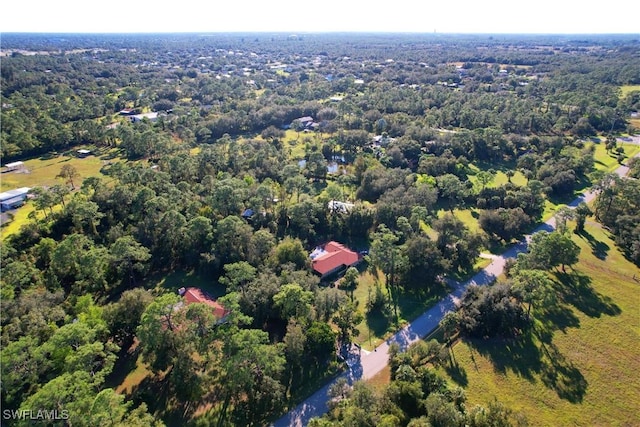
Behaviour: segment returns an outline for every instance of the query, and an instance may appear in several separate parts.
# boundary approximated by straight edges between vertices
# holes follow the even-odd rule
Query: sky
[[[603,2],[591,2],[572,0],[537,0],[528,2],[509,0],[436,0],[382,0],[378,1],[344,0],[297,1],[291,0],[220,0],[206,1],[186,0],[102,2],[82,0],[9,0],[0,5],[0,31],[4,32],[113,33],[148,32],[345,32],[490,33],[547,34],[640,33],[640,2],[636,0],[607,0]]]

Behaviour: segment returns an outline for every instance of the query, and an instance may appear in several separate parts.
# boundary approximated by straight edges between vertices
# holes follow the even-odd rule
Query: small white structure
[[[133,115],[128,116],[132,123],[133,122],[139,122],[145,119],[147,119],[153,122],[157,121],[159,113],[157,112],[147,112],[149,113],[145,113]]]
[[[330,200],[328,203],[328,207],[331,212],[343,213],[347,213],[351,211],[355,206],[355,205],[351,203],[338,201],[334,200]]]
[[[23,162],[21,161],[17,161],[15,162],[7,163],[5,166],[7,172],[11,171],[15,171],[19,170],[24,169],[25,166]]]

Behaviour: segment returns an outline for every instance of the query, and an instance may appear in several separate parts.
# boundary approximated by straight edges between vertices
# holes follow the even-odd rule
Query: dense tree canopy
[[[30,184],[29,216],[20,230],[3,237],[0,285],[2,301],[2,408],[66,407],[77,425],[161,425],[159,419],[201,422],[205,425],[265,425],[301,394],[339,369],[336,348],[357,338],[365,316],[392,316],[401,321],[400,298],[424,300],[447,290],[446,275],[469,275],[487,244],[503,245],[519,237],[541,218],[547,200],[565,200],[596,176],[592,137],[609,138],[607,151],[624,157],[613,135],[633,129],[626,116],[640,108],[638,90],[622,96],[619,86],[640,84],[635,39],[594,37],[585,42],[556,36],[490,38],[419,35],[306,35],[295,40],[279,35],[65,35],[3,35],[0,108],[2,159],[62,162],[54,182]],[[465,408],[463,393],[448,388],[427,365],[443,361],[436,344],[392,355],[392,384],[379,394],[364,384],[336,388],[329,415],[312,425],[495,425],[513,416],[498,402],[483,408]],[[455,320],[463,333],[474,336],[515,335],[531,323],[529,313],[545,300],[549,286],[540,270],[574,265],[579,254],[567,235],[558,232],[534,235],[530,251],[507,284],[468,290]],[[593,216],[611,229],[629,258],[639,263],[638,182],[607,175],[599,183]],[[348,269],[341,288],[313,272],[310,252],[330,240],[340,241],[363,255],[363,268]],[[208,304],[186,302],[175,291],[193,281],[220,297],[226,316],[215,315]],[[117,392],[121,371],[133,365],[145,376],[137,390]],[[90,176],[77,157],[80,148],[90,148],[100,163],[100,172]],[[363,288],[362,271],[375,278],[366,302],[353,296]],[[470,209],[477,229],[457,216]],[[637,162],[629,162],[632,176],[637,176]]]

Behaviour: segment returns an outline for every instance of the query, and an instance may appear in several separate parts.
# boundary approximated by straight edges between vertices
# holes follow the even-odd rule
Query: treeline
[[[640,175],[640,162],[637,157],[629,161],[629,179],[621,178],[613,174],[605,176],[598,187],[599,192],[594,204],[594,215],[597,220],[608,228],[614,234],[616,243],[629,260],[640,267],[640,217],[638,208],[640,203],[640,183],[637,179]]]
[[[455,56],[446,44],[407,40],[414,57],[404,57],[405,50],[393,50],[392,61],[381,60],[393,38],[366,47],[348,38],[275,43],[246,43],[213,37],[193,40],[189,48],[173,40],[168,54],[166,40],[112,40],[106,37],[104,41],[84,51],[26,56],[17,53],[2,60],[2,147],[5,159],[31,156],[80,144],[111,144],[110,123],[122,108],[171,112],[163,121],[175,122],[169,129],[188,143],[210,143],[225,135],[257,134],[270,126],[281,127],[304,115],[316,116],[328,98],[340,93],[344,98],[338,105],[341,118],[337,128],[384,132],[396,138],[421,129],[439,128],[477,130],[496,128],[503,134],[573,135],[584,136],[625,130],[628,111],[638,110],[638,97],[618,98],[619,85],[638,83],[634,65],[639,59],[621,43],[601,56],[589,55],[579,49],[556,50],[553,55],[540,55],[534,39],[517,50],[499,48],[500,43],[485,41],[500,51],[504,58],[477,57],[479,41],[456,44]],[[526,56],[538,58],[525,68],[514,65]],[[464,63],[464,74],[452,64]],[[595,46],[604,51],[606,47],[594,39]],[[281,63],[287,71],[272,68]]]

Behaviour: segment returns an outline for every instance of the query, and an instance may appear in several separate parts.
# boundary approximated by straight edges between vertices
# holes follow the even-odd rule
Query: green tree
[[[567,232],[567,221],[571,220],[575,218],[575,211],[567,207],[561,207],[556,213],[554,217],[556,222],[556,227],[557,231],[563,234]]]
[[[70,192],[68,187],[64,185],[56,184],[56,185],[51,186],[50,191],[55,202],[55,203],[59,203],[62,204],[63,208],[65,208],[65,198]]]
[[[105,277],[109,263],[109,256],[106,248],[96,247],[90,239],[82,234],[71,234],[59,243],[51,253],[50,269],[66,289],[77,293],[84,292],[87,288],[100,292],[104,292],[107,285]]]
[[[448,311],[443,317],[439,323],[440,328],[442,329],[445,340],[447,344],[457,331],[459,322],[459,318],[456,311]]]
[[[51,191],[46,190],[42,187],[34,187],[28,192],[34,196],[34,205],[36,209],[41,211],[44,215],[46,220],[48,218],[47,209],[49,209],[49,214],[54,214],[52,209],[55,204],[55,200],[54,196]]]
[[[384,224],[380,224],[375,234],[372,242],[369,256],[373,266],[380,269],[385,276],[385,281],[389,294],[390,300],[394,303],[396,322],[397,320],[397,305],[398,291],[396,287],[397,282],[396,278],[402,266],[406,265],[405,258],[398,245],[399,237]]]
[[[349,267],[346,271],[343,277],[340,282],[340,287],[350,291],[351,297],[352,302],[353,300],[353,291],[357,288],[359,276],[359,272],[357,268],[353,267]]]
[[[47,359],[46,351],[40,346],[37,337],[29,335],[24,335],[17,340],[4,345],[1,352],[2,392],[3,402],[6,402],[13,407],[17,407],[21,400],[26,396],[32,395],[39,386],[41,376],[45,373],[50,364]]]
[[[364,319],[364,317],[357,308],[353,302],[348,302],[341,305],[331,320],[335,323],[339,330],[339,341],[343,344],[348,344],[350,341],[352,336],[358,336],[359,334],[358,326]]]
[[[67,184],[71,184],[72,189],[75,190],[74,179],[78,178],[80,175],[76,167],[71,164],[66,164],[61,167],[60,171],[56,177],[57,178],[62,178]]]
[[[301,241],[297,239],[286,237],[278,243],[274,250],[271,265],[274,267],[280,267],[288,263],[290,263],[294,265],[296,269],[302,269],[307,268],[310,264],[310,258]]]
[[[311,323],[306,332],[306,346],[305,344],[306,354],[314,361],[316,369],[324,363],[328,362],[335,353],[335,347],[337,334],[336,334],[328,323],[315,321]]]
[[[237,425],[251,425],[262,424],[266,423],[266,418],[280,411],[284,402],[284,388],[280,381],[286,363],[283,346],[269,344],[268,332],[252,329],[239,329],[229,334],[225,341],[222,365],[223,372],[219,384],[225,397],[218,422],[222,426],[227,416],[229,406],[233,408],[233,422]]]
[[[532,307],[536,304],[545,304],[552,300],[553,292],[553,283],[546,272],[538,270],[519,270],[512,280],[514,292],[519,295],[521,300],[528,305],[527,310],[527,319],[529,319]]]
[[[593,215],[593,213],[589,207],[585,202],[581,202],[575,209],[576,228],[575,229],[576,233],[580,233],[584,231],[584,227],[587,217]]]
[[[90,412],[93,401],[95,397],[95,384],[89,372],[83,371],[77,371],[73,372],[65,372],[46,383],[33,394],[24,400],[19,409],[32,410],[35,408],[45,408],[48,410],[56,410],[60,411],[65,410],[69,420],[73,423],[78,422],[80,426]]]
[[[89,413],[85,417],[87,424],[91,426],[132,427],[141,427],[145,426],[154,427],[161,427],[165,425],[159,420],[155,420],[153,416],[147,412],[146,404],[142,403],[136,408],[132,410],[133,401],[125,401],[125,396],[116,392],[110,388],[106,388],[97,393],[91,405]]]
[[[300,373],[300,377],[304,377],[304,360],[307,338],[303,325],[291,319],[288,324],[283,341],[285,346],[284,352],[290,367],[291,382],[295,381],[294,370],[298,369]]]
[[[446,174],[437,178],[437,185],[441,197],[449,201],[449,208],[451,211],[460,203],[461,203],[464,196],[465,190],[464,184],[463,184],[458,176],[451,174]]]
[[[406,289],[422,294],[427,294],[436,289],[436,285],[440,283],[439,276],[443,274],[448,264],[443,256],[441,251],[437,248],[436,243],[424,235],[419,234],[410,238],[406,243],[404,251],[407,261],[407,266],[402,275],[402,282]]]
[[[280,311],[282,318],[286,320],[293,319],[305,320],[309,317],[314,297],[313,292],[304,290],[301,286],[295,283],[286,284],[281,287],[278,293],[273,296],[274,306]]]
[[[98,233],[96,224],[104,217],[104,213],[100,212],[99,207],[96,203],[87,199],[83,194],[76,194],[67,206],[66,210],[71,216],[73,222],[78,232],[83,232],[85,223],[89,228],[89,232],[96,237]]]
[[[245,261],[241,261],[235,263],[227,264],[223,267],[225,275],[219,279],[219,282],[225,286],[229,292],[234,292],[239,291],[244,295],[246,286],[253,280],[255,279],[257,271],[252,265]]]
[[[150,251],[135,240],[133,236],[127,235],[117,239],[111,246],[109,250],[111,257],[111,264],[116,273],[117,277],[121,280],[128,279],[130,285],[136,283],[136,278],[145,276],[149,268],[148,262],[151,257]]]
[[[550,232],[541,231],[533,235],[528,249],[528,253],[525,258],[525,266],[531,265],[535,268],[546,270],[550,269],[554,267],[561,266],[563,273],[566,265],[570,266],[577,263],[580,252],[580,247],[572,241],[570,236],[561,233],[557,231]]]
[[[476,177],[478,181],[481,185],[483,190],[484,190],[486,186],[490,184],[495,178],[495,173],[492,171],[481,171],[476,174]]]
[[[142,288],[136,288],[123,292],[118,301],[106,305],[104,309],[104,317],[109,328],[110,334],[114,341],[122,345],[127,347],[132,344],[137,329],[140,324],[142,316],[146,308],[153,300],[153,296],[150,291]]]
[[[180,302],[180,298],[177,294],[171,293],[166,293],[158,297],[147,306],[142,315],[140,323],[136,331],[136,335],[140,341],[141,349],[141,353],[144,358],[150,365],[154,371],[158,372],[163,371],[172,366],[177,358],[182,357],[178,350],[179,345],[176,341],[182,336],[176,333],[178,326],[178,319],[176,319],[179,315],[174,307]]]

